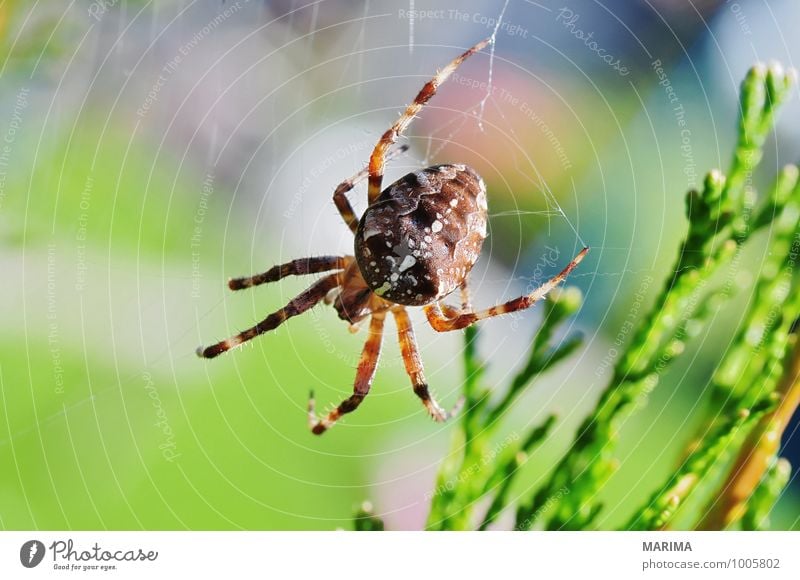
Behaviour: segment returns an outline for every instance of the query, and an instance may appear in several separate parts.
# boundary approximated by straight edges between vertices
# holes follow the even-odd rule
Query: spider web
[[[498,37],[510,0],[505,0],[496,17],[496,23],[490,34],[492,41],[488,48],[488,64],[485,70],[487,90],[479,101],[452,119],[440,125],[422,138],[426,140],[422,165],[427,165],[450,143],[458,140],[458,135],[468,127],[477,127],[484,132],[484,116],[489,105],[506,123],[505,128],[516,138],[514,127],[505,117],[502,104],[494,96],[494,70],[496,50],[503,48],[502,37]],[[106,15],[107,20],[96,25],[105,27],[118,37],[111,56],[104,55],[104,46],[98,43],[94,48],[94,58],[103,63],[125,53],[132,45],[125,35],[132,21],[142,12],[148,15],[147,44],[156,43],[170,25],[180,28],[198,26],[197,22],[183,22],[180,16],[190,3],[168,11],[162,4],[155,3],[150,7],[129,7],[123,3],[119,12]],[[287,45],[298,41],[302,49],[294,52],[300,54],[301,68],[310,68],[319,53],[317,45],[320,28],[320,8],[324,1],[291,0],[283,15],[272,16],[272,22],[284,22],[282,44]],[[544,211],[509,210],[496,213],[491,217],[536,215],[546,217],[549,225],[553,218],[563,220],[574,233],[581,244],[585,245],[575,226],[562,207],[539,171],[533,166],[534,175],[515,158],[515,165],[520,173],[527,176],[541,191],[547,207]],[[358,33],[352,36],[351,56],[337,79],[341,85],[349,74],[359,79],[364,78],[364,61],[368,40],[368,27],[371,18],[386,17],[388,13],[374,13],[372,1],[366,0],[356,18]],[[220,137],[220,124],[216,115],[209,115],[204,121],[209,136],[204,142],[205,152],[199,155],[207,167],[215,167],[220,161],[221,152],[227,144]],[[173,340],[171,345],[155,358],[144,357],[145,366],[154,367],[168,360],[194,357],[192,352],[175,356],[171,348],[196,331],[194,325],[188,327]],[[38,419],[37,425],[44,425],[80,406],[88,404],[105,393],[117,389],[117,384],[94,389],[92,395],[63,407],[58,413]],[[201,40],[212,48],[211,54],[217,57],[223,56],[230,47],[221,34],[210,34]],[[408,19],[408,51],[413,54],[418,38],[416,18],[412,17]],[[218,92],[223,92],[225,80],[218,66],[208,73]],[[221,306],[225,297],[197,312],[196,323],[200,322]],[[271,155],[277,158],[282,154],[278,139],[271,139],[266,143]],[[0,440],[0,446],[31,431],[35,427],[26,431],[9,434],[9,438]],[[277,120],[279,115],[274,108],[274,102],[270,101],[268,112],[273,120]],[[137,381],[138,372],[120,379],[122,384]],[[309,130],[313,128],[306,117],[300,117],[300,127]],[[410,14],[417,8],[415,0],[409,0],[408,7]],[[88,315],[88,305],[81,303],[81,312]],[[262,8],[265,21],[270,19],[266,8]],[[31,78],[35,78],[37,71],[36,67],[31,72]],[[225,10],[226,3],[218,5],[220,11]],[[293,34],[301,36],[299,41],[292,39]]]
[[[508,121],[494,95],[494,68],[498,37],[509,2],[505,0],[492,31],[486,75],[487,89],[480,101],[462,112],[455,118],[441,125],[425,137],[424,164],[436,157],[449,142],[457,141],[458,135],[468,127],[475,126],[484,131],[483,121],[487,106],[493,107],[504,121],[509,132],[516,137],[513,124]],[[322,1],[292,0],[286,11],[287,26],[283,27],[284,39],[277,45],[290,43],[293,27],[299,27],[300,18],[308,15],[305,39],[294,45],[302,68],[308,68],[319,55],[316,45]],[[97,399],[105,394],[131,388],[142,378],[139,370],[119,377],[118,383],[91,387],[91,395],[63,405],[59,411],[36,419],[32,427],[11,433],[0,440],[1,447],[67,415],[72,411],[87,404],[94,406]],[[202,320],[219,308],[225,297],[196,310],[195,320],[175,335],[164,350],[157,356],[149,358],[143,353],[145,369],[172,366],[172,362],[195,357],[192,351],[176,355],[174,349],[188,337],[196,334]],[[563,209],[539,171],[534,167],[533,181],[542,192],[547,209],[543,211],[510,210],[496,213],[492,217],[535,215],[547,217],[549,225],[551,218],[560,219],[567,223],[582,245],[585,245],[576,228]],[[357,35],[353,35],[351,56],[339,77],[340,85],[350,73],[360,79],[364,77],[364,60],[366,52],[368,17],[375,17],[370,0],[364,1]],[[181,11],[193,3],[185,2],[169,9],[156,2],[150,8],[148,40],[155,42],[161,32]],[[205,151],[198,155],[208,167],[215,167],[221,156],[220,121],[213,115],[207,118],[210,136],[204,143]],[[139,9],[127,8],[124,4],[117,16],[117,23],[105,22],[106,28],[115,23],[120,40],[113,49],[120,55],[132,45],[122,37],[129,20],[134,17]],[[220,35],[213,34],[202,40],[212,46],[214,55],[222,55],[228,47]],[[416,22],[412,17],[409,21],[408,48],[412,54],[417,40]],[[208,73],[219,92],[225,81],[218,67]],[[278,140],[270,138],[268,145],[274,158],[279,158],[282,154]],[[96,43],[93,57],[99,62],[105,57],[103,43]],[[80,300],[80,319],[84,320],[90,315],[91,307]],[[278,117],[274,102],[270,100],[268,112],[272,120]],[[0,392],[6,388],[2,367],[0,367]],[[308,128],[307,117],[300,117],[300,127]],[[528,174],[516,158],[515,163],[520,173]],[[415,1],[409,0],[409,9],[414,11]]]
[[[502,27],[509,0],[505,1],[497,17],[490,37],[489,58],[486,76],[487,87],[484,95],[478,103],[465,110],[457,117],[441,125],[427,136],[427,143],[422,164],[429,165],[448,144],[456,141],[456,137],[470,124],[476,124],[481,132],[485,134],[484,119],[487,103],[491,101],[493,107],[504,123],[504,128],[520,143],[514,124],[509,121],[504,113],[502,104],[498,102],[494,94],[494,69],[498,32]],[[515,209],[490,214],[490,217],[516,217],[530,215],[546,216],[548,225],[548,234],[551,233],[552,218],[559,218],[569,227],[582,247],[587,245],[581,236],[575,223],[569,217],[534,162],[530,164],[535,175],[531,180],[527,171],[520,164],[519,158],[515,156],[514,161],[517,172],[530,180],[542,194],[547,209],[538,211]],[[415,23],[413,15],[409,20],[409,50],[413,51]],[[409,13],[414,14],[415,0],[409,0]],[[439,143],[434,148],[434,141]]]

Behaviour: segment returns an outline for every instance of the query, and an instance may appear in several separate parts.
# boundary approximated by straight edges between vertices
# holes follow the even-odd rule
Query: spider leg
[[[359,220],[354,211],[346,195],[350,191],[359,183],[369,176],[368,168],[365,168],[345,181],[338,185],[333,194],[333,199],[336,206],[343,219],[352,232],[355,233],[357,229]],[[408,150],[409,146],[405,144],[388,153],[386,159],[387,161]]]
[[[449,412],[444,410],[430,393],[428,384],[424,373],[423,364],[420,356],[411,321],[405,308],[401,306],[393,306],[392,312],[396,320],[399,342],[403,359],[407,373],[411,379],[415,394],[420,398],[433,419],[438,422],[444,422],[459,412],[465,401],[462,396]]]
[[[468,277],[465,277],[460,286],[460,290],[461,304],[462,311],[468,311],[472,310],[469,288],[468,287]]]
[[[323,278],[295,297],[284,307],[268,316],[256,325],[232,337],[205,348],[199,346],[196,351],[197,355],[203,358],[213,358],[262,334],[276,328],[289,318],[303,313],[321,301],[331,289],[335,288],[340,283],[340,274],[336,273]]]
[[[543,284],[531,293],[511,300],[503,304],[479,311],[466,310],[458,312],[447,306],[444,313],[439,303],[430,304],[424,308],[429,323],[436,331],[443,332],[461,329],[471,325],[476,321],[529,308],[564,280],[569,274],[583,259],[590,248],[584,248],[561,272]]]
[[[479,51],[491,42],[491,37],[481,41],[452,61],[429,81],[423,87],[412,102],[395,122],[382,136],[376,145],[371,155],[369,163],[369,177],[368,200],[371,205],[381,192],[386,153],[391,146],[409,125],[415,116],[436,92],[439,86],[457,69],[466,58]]]
[[[358,407],[369,392],[375,373],[380,354],[385,316],[385,311],[379,311],[372,314],[369,329],[369,335],[365,343],[358,366],[354,383],[354,391],[352,395],[340,403],[336,408],[320,419],[316,416],[314,396],[312,391],[309,400],[308,409],[309,425],[312,433],[319,435],[323,433],[344,415],[353,411]]]
[[[231,290],[240,290],[263,284],[277,281],[285,277],[293,275],[297,276],[334,270],[343,270],[349,265],[352,258],[341,256],[321,256],[293,260],[285,264],[274,266],[265,272],[248,277],[233,278],[228,281],[228,285]]]

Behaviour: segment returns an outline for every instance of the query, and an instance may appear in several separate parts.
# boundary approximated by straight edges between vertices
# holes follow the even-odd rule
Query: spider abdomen
[[[486,237],[487,211],[485,184],[473,169],[461,164],[434,166],[406,175],[386,188],[362,216],[355,236],[355,253],[361,273],[372,291],[388,301],[411,306],[421,306],[441,299],[459,287],[478,259],[483,242]]]

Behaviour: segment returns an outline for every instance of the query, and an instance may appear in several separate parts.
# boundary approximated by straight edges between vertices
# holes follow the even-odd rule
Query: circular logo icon
[[[33,568],[40,564],[45,555],[45,547],[43,543],[37,540],[30,540],[23,544],[20,550],[20,560],[23,566],[27,568]]]

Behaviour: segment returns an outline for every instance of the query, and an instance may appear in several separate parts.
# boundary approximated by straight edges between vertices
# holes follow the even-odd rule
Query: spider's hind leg
[[[337,273],[323,278],[291,300],[286,306],[268,316],[256,325],[234,336],[207,347],[199,347],[196,351],[197,355],[203,358],[213,358],[258,336],[274,329],[291,317],[304,313],[322,300],[330,290],[339,285],[341,274]]]
[[[382,341],[385,316],[385,311],[379,311],[372,314],[369,330],[369,335],[363,349],[357,370],[354,385],[354,391],[352,395],[340,403],[337,407],[322,418],[316,417],[315,404],[312,391],[308,405],[309,425],[313,434],[320,435],[328,429],[344,415],[353,411],[359,406],[370,390],[379,359]]]
[[[431,394],[424,372],[423,366],[410,318],[405,308],[401,306],[394,306],[392,312],[396,321],[401,352],[407,373],[411,379],[415,394],[420,398],[432,418],[438,422],[444,422],[459,412],[464,403],[465,398],[461,397],[450,411],[445,411]]]

